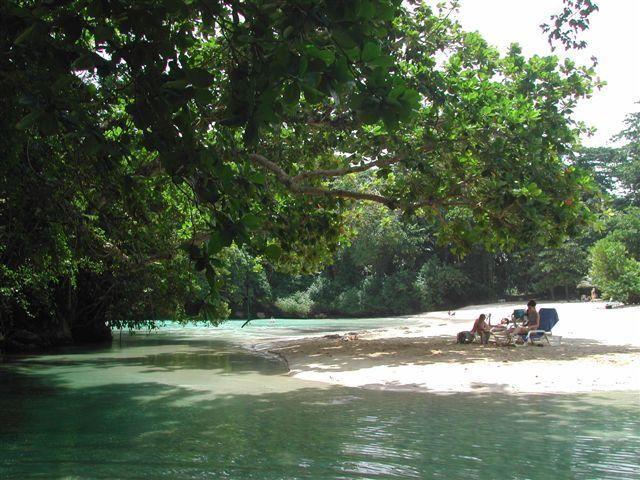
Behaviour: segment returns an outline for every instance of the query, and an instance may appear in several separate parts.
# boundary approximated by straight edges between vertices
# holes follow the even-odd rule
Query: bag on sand
[[[471,332],[467,331],[462,331],[457,334],[457,343],[462,344],[467,344],[472,343],[474,336]]]

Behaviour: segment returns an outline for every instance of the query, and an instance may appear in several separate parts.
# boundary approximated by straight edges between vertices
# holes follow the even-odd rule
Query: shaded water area
[[[283,336],[313,331],[313,324],[262,322],[245,331],[233,325],[222,330],[184,329],[116,338],[112,347],[94,350],[69,350],[53,355],[14,357],[0,364],[0,479],[176,478],[192,479],[389,478],[640,479],[640,399],[637,394],[518,396],[500,394],[480,395],[467,394],[445,395],[357,390],[302,381],[289,377],[281,360],[249,352],[237,345],[248,341],[268,342]],[[345,323],[345,330],[359,326]]]

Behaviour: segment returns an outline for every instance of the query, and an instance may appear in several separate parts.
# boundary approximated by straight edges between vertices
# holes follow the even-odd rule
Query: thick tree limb
[[[347,167],[336,169],[316,170],[301,173],[291,178],[293,182],[298,182],[308,178],[321,177],[342,176],[353,173],[357,173],[368,170],[374,167],[382,167],[397,163],[402,160],[403,157],[397,156],[396,157],[386,158],[355,166]]]
[[[331,176],[339,175],[335,172],[343,171],[342,175],[355,172],[363,171],[374,166],[369,164],[364,168],[358,167],[330,170],[308,172],[292,177],[285,172],[280,166],[260,154],[250,154],[248,157],[274,173],[280,182],[293,192],[319,196],[329,196],[359,200],[368,200],[384,204],[392,208],[396,203],[394,200],[380,195],[352,191],[340,189],[327,189],[305,185],[301,185],[300,181],[309,177],[318,176],[323,176],[323,172],[328,172]],[[399,161],[399,159],[394,158],[393,161]],[[387,163],[392,159],[385,159]]]
[[[365,193],[339,189],[325,189],[317,187],[303,186],[295,186],[294,191],[301,193],[318,196],[327,196],[345,198],[349,199],[371,201],[383,204],[390,208],[393,208],[397,207],[397,202],[390,198],[375,194]]]
[[[376,166],[384,166],[399,162],[403,158],[398,156],[379,160],[363,165],[352,167],[346,167],[341,169],[319,170],[302,173],[293,177],[278,165],[261,154],[249,154],[250,159],[274,173],[280,182],[293,192],[311,195],[343,198],[348,199],[370,201],[380,203],[392,209],[396,208],[402,203],[397,200],[377,194],[352,191],[341,189],[324,188],[302,184],[301,183],[304,179],[315,177],[334,176],[338,176],[365,171]],[[417,204],[410,204],[406,207],[413,208],[430,206],[431,208],[435,208],[432,202],[424,202]]]
[[[249,154],[249,159],[261,165],[269,170],[276,175],[279,181],[288,187],[291,187],[293,183],[291,178],[284,169],[275,163],[269,160],[265,157],[259,154]]]

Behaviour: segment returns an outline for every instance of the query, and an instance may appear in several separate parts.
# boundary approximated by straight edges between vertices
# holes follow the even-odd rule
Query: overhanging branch
[[[325,189],[317,187],[303,186],[297,186],[294,191],[301,193],[318,196],[326,196],[344,198],[356,200],[360,200],[371,201],[383,204],[390,208],[394,208],[397,206],[397,202],[390,198],[375,194],[365,193],[339,189]]]
[[[257,163],[275,174],[276,178],[292,192],[310,195],[370,201],[382,204],[393,210],[402,204],[398,200],[377,194],[352,191],[341,189],[324,188],[302,184],[303,180],[315,177],[338,176],[364,171],[377,166],[387,166],[398,162],[403,158],[398,156],[379,160],[363,165],[339,169],[308,171],[292,177],[278,165],[262,155],[253,153],[248,156],[253,162]],[[438,206],[432,201],[407,204],[406,207],[412,209],[424,207],[428,207],[435,210]]]
[[[315,170],[313,171],[303,172],[293,177],[292,176],[292,181],[297,182],[310,178],[317,177],[322,177],[343,176],[349,174],[362,172],[370,169],[374,167],[382,167],[397,163],[402,160],[403,157],[398,156],[394,157],[381,159],[356,166],[347,167],[336,169]]]

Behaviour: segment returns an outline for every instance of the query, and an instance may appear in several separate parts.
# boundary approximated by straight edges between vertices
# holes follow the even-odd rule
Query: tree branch
[[[279,181],[291,189],[292,183],[292,178],[287,174],[285,170],[275,163],[269,160],[265,157],[259,154],[249,154],[249,159],[261,165],[269,170],[276,175]]]
[[[286,186],[292,192],[318,196],[335,197],[356,200],[370,201],[382,204],[391,209],[395,209],[401,206],[411,210],[422,208],[429,208],[443,225],[447,223],[440,209],[446,206],[461,205],[466,203],[458,201],[437,202],[432,199],[428,199],[404,205],[396,199],[377,194],[352,191],[348,190],[324,188],[306,185],[299,185],[301,180],[317,176],[336,176],[363,171],[378,166],[388,165],[399,162],[402,158],[398,156],[371,162],[365,165],[340,169],[304,172],[294,177],[289,176],[280,166],[259,154],[250,154],[249,158],[274,173],[280,182]],[[424,151],[432,151],[433,147],[424,147]]]
[[[398,203],[393,199],[381,195],[338,189],[325,189],[317,187],[303,186],[295,186],[292,190],[301,193],[318,196],[324,196],[344,198],[356,200],[360,200],[371,201],[383,204],[390,208],[396,208]]]
[[[365,166],[349,167],[343,169],[327,170],[321,170],[309,172],[305,172],[294,177],[290,176],[278,165],[260,154],[249,154],[249,158],[274,173],[280,182],[293,192],[319,196],[330,196],[360,200],[367,200],[382,203],[388,206],[395,205],[396,201],[380,195],[357,192],[340,189],[327,189],[304,185],[300,185],[300,181],[306,178],[317,176],[335,176],[341,174],[337,172],[351,173],[365,170],[374,166],[373,163],[381,164],[378,162],[373,162]],[[399,159],[395,158],[393,159],[385,159],[386,162],[399,161]]]
[[[403,159],[403,157],[398,156],[394,157],[381,159],[357,166],[353,166],[336,169],[332,169],[318,170],[303,172],[291,178],[294,183],[313,177],[321,177],[342,176],[353,173],[356,173],[368,170],[374,167],[386,166],[397,163]]]

